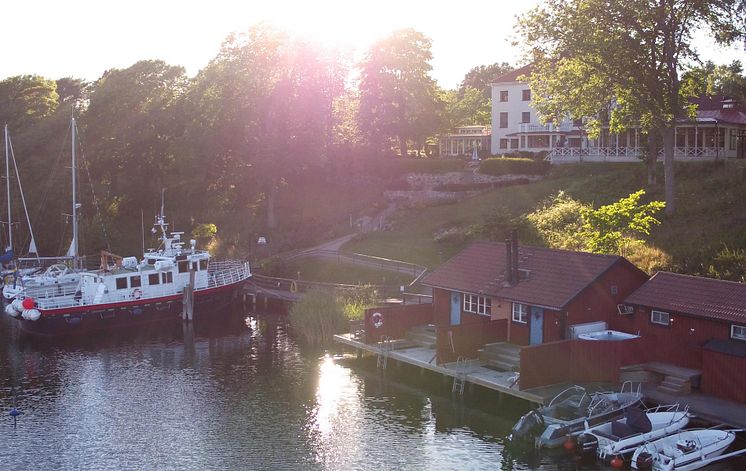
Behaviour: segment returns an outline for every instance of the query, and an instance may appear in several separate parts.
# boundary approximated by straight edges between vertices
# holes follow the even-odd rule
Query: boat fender
[[[22,318],[31,321],[36,321],[40,319],[41,315],[40,311],[36,309],[25,309],[21,315]]]
[[[380,312],[376,312],[372,314],[371,319],[372,324],[374,328],[378,329],[382,327],[383,325],[383,314]]]
[[[577,438],[577,445],[579,453],[589,453],[587,454],[595,453],[598,447],[598,438],[594,435],[590,433],[581,433]]]
[[[291,293],[296,293],[297,291],[298,290],[296,281],[293,280],[290,285],[290,289],[289,287]]]
[[[135,299],[140,299],[142,295],[142,290],[139,288],[135,288],[132,292],[132,298]]]
[[[35,306],[35,302],[33,298],[27,297],[22,300],[22,306],[24,310],[26,310],[33,309]]]
[[[20,313],[24,310],[23,306],[22,301],[21,299],[15,299],[11,304],[12,307],[19,313]]]
[[[620,457],[619,456],[615,456],[615,457],[611,459],[610,464],[613,468],[617,469],[621,469],[622,468],[624,464],[624,460]]]
[[[16,317],[20,314],[13,306],[12,304],[9,304],[5,306],[5,312],[10,316],[15,318]]]
[[[640,452],[636,458],[635,463],[637,470],[644,470],[651,469],[653,464],[653,457],[651,453],[647,452]]]

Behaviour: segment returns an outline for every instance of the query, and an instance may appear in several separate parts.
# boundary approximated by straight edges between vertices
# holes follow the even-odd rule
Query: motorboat
[[[643,397],[639,387],[634,391],[631,382],[625,382],[619,392],[600,392],[588,393],[585,388],[576,385],[566,389],[553,398],[548,405],[540,407],[529,412],[520,418],[512,429],[509,439],[513,442],[521,442],[532,441],[537,448],[548,448],[560,446],[570,437],[576,436],[590,427],[609,422],[623,417],[626,410],[640,403]]]
[[[639,408],[633,407],[626,410],[622,418],[603,423],[589,428],[579,435],[576,440],[578,450],[583,453],[595,453],[602,461],[609,461],[616,457],[627,458],[642,444],[667,436],[680,430],[687,426],[691,417],[686,409],[678,410],[678,404],[670,406],[661,406],[643,411]]]
[[[712,463],[745,453],[746,449],[735,451],[727,454],[723,454],[734,441],[738,430],[704,429],[695,429],[693,430],[686,430],[643,444],[636,449],[631,460],[631,468],[637,470],[670,471],[689,471],[699,469]]]

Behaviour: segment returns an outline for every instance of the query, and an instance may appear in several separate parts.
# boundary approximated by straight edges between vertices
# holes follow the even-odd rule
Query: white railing
[[[638,162],[642,156],[640,147],[592,147],[580,148],[558,147],[552,149],[545,158],[554,164],[584,162]],[[697,148],[675,147],[674,152],[674,160],[689,161],[696,161],[713,160],[726,157],[724,149],[712,147]],[[659,150],[658,160],[663,160],[664,150]]]
[[[246,280],[251,276],[249,263],[240,261],[223,261],[219,262],[210,262],[208,270],[208,288],[212,288],[237,283]]]
[[[545,124],[521,123],[520,124],[519,132],[523,133],[540,132],[567,132],[571,131],[573,127],[571,123],[568,122],[557,125],[550,123]]]

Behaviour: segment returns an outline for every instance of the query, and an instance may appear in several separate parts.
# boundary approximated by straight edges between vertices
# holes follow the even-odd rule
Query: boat
[[[190,240],[188,247],[181,239],[182,232],[168,232],[165,217],[162,213],[156,217],[155,227],[161,231],[161,246],[157,249],[146,252],[140,261],[135,257],[120,257],[106,252],[102,254],[102,265],[97,271],[78,271],[79,282],[54,285],[26,287],[6,309],[13,309],[22,329],[31,333],[51,336],[109,328],[115,328],[143,322],[183,318],[226,307],[237,294],[237,290],[251,277],[249,262],[241,261],[211,262],[208,251],[196,249],[196,241]]]
[[[628,408],[622,418],[603,423],[589,428],[579,435],[576,440],[578,450],[582,453],[595,453],[599,459],[607,462],[617,457],[624,459],[629,457],[641,444],[673,434],[688,425],[690,417],[687,409],[679,411],[677,405],[661,406],[643,411],[638,408]]]
[[[670,471],[689,471],[699,469],[712,463],[745,453],[746,449],[735,451],[727,454],[723,454],[734,441],[738,430],[702,429],[686,430],[646,443],[635,450],[631,462],[631,468],[637,470]]]
[[[533,441],[536,448],[549,448],[561,446],[570,437],[574,437],[581,433],[588,428],[622,417],[627,409],[641,402],[643,397],[639,387],[634,391],[631,382],[625,382],[619,392],[602,392],[588,393],[583,387],[576,385],[566,389],[553,398],[549,404],[530,411],[519,419],[512,429],[509,439],[515,443]]]

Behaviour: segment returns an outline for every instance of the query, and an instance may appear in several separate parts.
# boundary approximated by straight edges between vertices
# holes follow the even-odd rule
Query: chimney
[[[511,239],[505,239],[506,257],[506,267],[505,276],[507,283],[511,286],[515,284],[513,276],[514,272],[512,267],[513,261],[513,247]]]
[[[513,284],[517,284],[520,280],[518,268],[519,253],[518,246],[518,235],[517,230],[511,230],[511,250],[512,254],[511,267],[512,271],[511,278],[513,280]]]

